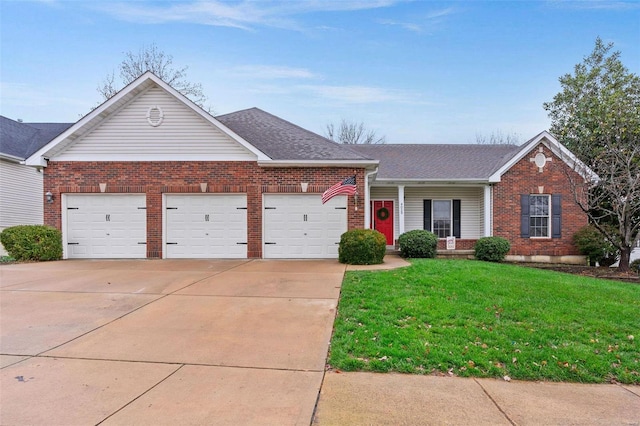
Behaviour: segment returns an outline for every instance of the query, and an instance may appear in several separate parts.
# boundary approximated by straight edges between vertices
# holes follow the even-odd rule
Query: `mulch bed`
[[[627,273],[619,272],[617,268],[613,267],[597,267],[577,265],[551,264],[519,263],[520,265],[530,267],[542,269],[548,269],[561,272],[590,277],[620,281],[640,284],[640,275],[630,272]]]

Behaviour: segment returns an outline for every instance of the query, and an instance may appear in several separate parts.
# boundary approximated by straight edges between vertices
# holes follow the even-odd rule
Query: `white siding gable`
[[[257,156],[220,129],[197,114],[183,103],[156,85],[142,93],[51,159],[57,161],[257,161]],[[162,110],[163,118],[160,125],[153,127],[147,119],[149,108],[158,107]]]

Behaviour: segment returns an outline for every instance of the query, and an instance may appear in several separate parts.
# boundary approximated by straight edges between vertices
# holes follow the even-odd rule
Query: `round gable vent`
[[[544,153],[543,152],[539,152],[535,155],[534,159],[535,165],[540,169],[541,169],[546,165],[547,159]]]
[[[146,117],[148,122],[151,126],[156,127],[163,123],[164,114],[162,110],[159,106],[155,105],[148,109]]]

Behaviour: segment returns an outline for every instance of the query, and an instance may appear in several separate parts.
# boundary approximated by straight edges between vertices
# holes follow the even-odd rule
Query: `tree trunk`
[[[620,251],[620,257],[618,269],[621,272],[629,272],[630,257],[632,249],[632,247],[623,247]]]

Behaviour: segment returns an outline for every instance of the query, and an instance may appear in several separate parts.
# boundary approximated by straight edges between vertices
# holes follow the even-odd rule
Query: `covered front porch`
[[[387,183],[373,182],[367,189],[365,196],[365,228],[378,230],[386,236],[388,248],[392,249],[396,247],[399,236],[405,232],[417,229],[429,230],[439,237],[438,247],[439,255],[451,254],[465,255],[471,252],[475,243],[479,238],[492,235],[492,188],[491,184],[475,183],[466,183],[391,182]]]

